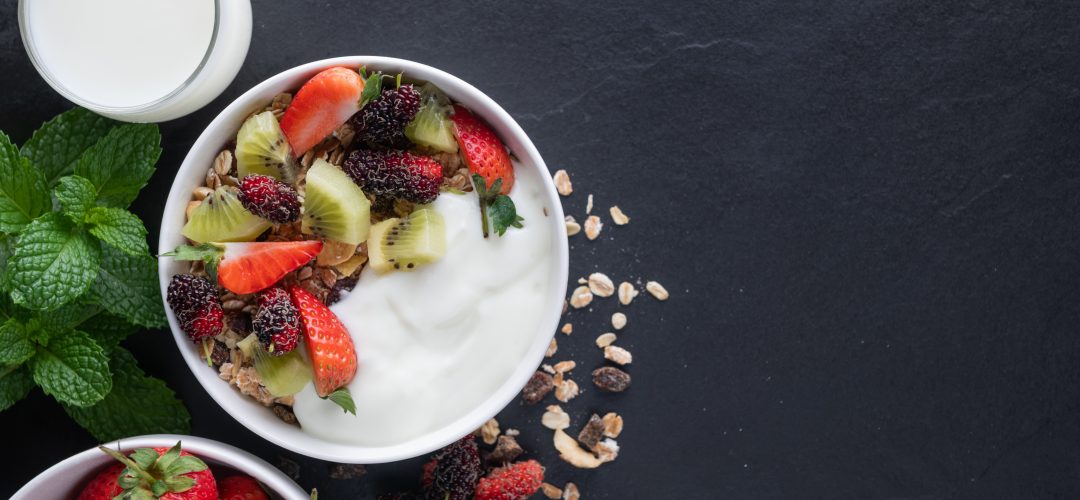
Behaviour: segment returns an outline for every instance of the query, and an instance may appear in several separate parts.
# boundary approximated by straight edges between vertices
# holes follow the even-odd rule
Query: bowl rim
[[[281,471],[264,460],[246,451],[223,442],[196,436],[168,434],[152,434],[119,439],[102,445],[111,448],[118,448],[127,451],[144,447],[171,447],[178,441],[182,442],[183,449],[204,459],[221,463],[253,477],[272,491],[286,500],[305,500],[311,497],[295,483],[295,482]],[[110,463],[113,459],[94,447],[71,456],[47,468],[23,486],[12,496],[12,500],[31,500],[37,489],[49,482],[56,480],[57,476],[72,470],[86,471]]]
[[[183,221],[182,214],[195,185],[187,185],[182,179],[191,177],[194,169],[205,169],[209,163],[198,163],[195,157],[226,142],[221,133],[233,134],[241,119],[270,101],[263,95],[272,90],[283,91],[285,82],[334,66],[357,67],[362,65],[389,73],[403,72],[411,78],[433,83],[455,100],[464,104],[498,130],[507,134],[501,138],[521,161],[537,169],[543,183],[541,187],[553,229],[553,285],[544,300],[552,306],[541,318],[528,350],[508,378],[480,404],[448,425],[401,443],[385,446],[364,446],[330,442],[306,433],[286,431],[284,435],[271,429],[277,424],[264,425],[254,419],[245,418],[254,406],[267,413],[266,409],[222,381],[214,370],[209,370],[178,325],[170,308],[165,305],[170,328],[177,346],[195,377],[218,405],[248,429],[274,444],[309,457],[346,463],[383,463],[416,457],[443,447],[478,428],[513,401],[540,364],[559,323],[567,286],[569,255],[562,206],[548,169],[538,151],[520,125],[495,101],[467,82],[449,73],[419,62],[390,57],[357,55],[329,58],[292,67],[259,83],[235,99],[211,121],[192,145],[176,174],[166,202],[159,239],[159,253],[171,250],[184,240],[179,231]],[[169,261],[159,256],[159,281],[163,301],[171,274]],[[280,425],[289,426],[273,416]]]

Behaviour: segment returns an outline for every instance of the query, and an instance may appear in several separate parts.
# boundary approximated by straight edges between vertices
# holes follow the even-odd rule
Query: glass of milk
[[[32,63],[49,85],[73,103],[114,119],[132,122],[161,122],[186,115],[202,107],[220,94],[236,75],[246,55],[250,41],[252,22],[250,0],[20,0],[18,13],[22,40]]]

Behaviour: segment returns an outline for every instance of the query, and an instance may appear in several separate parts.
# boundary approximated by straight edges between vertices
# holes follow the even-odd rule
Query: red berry
[[[465,108],[459,105],[454,105],[454,112],[451,119],[454,125],[454,131],[466,164],[471,172],[481,175],[489,188],[498,179],[502,179],[500,194],[508,194],[514,182],[513,167],[508,152],[503,144],[490,128]]]
[[[430,203],[438,196],[442,177],[442,165],[432,158],[403,151],[388,151],[356,150],[349,154],[342,169],[367,193],[383,197],[401,198],[417,203]]]
[[[97,475],[84,487],[77,500],[111,500],[116,496],[123,493],[123,489],[117,484],[117,479],[125,467],[122,463],[113,463]]]
[[[259,483],[253,478],[249,476],[239,475],[230,476],[218,481],[219,496],[221,500],[269,500],[269,496]]]
[[[495,469],[486,477],[481,479],[477,485],[475,497],[476,500],[519,500],[527,498],[535,493],[541,486],[544,476],[544,469],[535,459],[522,462],[518,462],[505,467]]]
[[[221,333],[224,327],[224,315],[216,287],[207,278],[186,274],[173,275],[167,290],[167,301],[177,318],[182,330],[195,342]]]
[[[243,206],[254,214],[275,223],[282,224],[297,221],[301,215],[301,207],[297,193],[292,187],[269,176],[255,174],[246,176],[241,181],[238,198]]]
[[[173,447],[143,448],[134,450],[126,456],[121,452],[103,447],[98,448],[122,462],[120,472],[112,479],[117,484],[116,478],[122,475],[127,483],[115,498],[155,498],[163,500],[218,500],[218,486],[212,473],[204,462],[194,455],[180,449],[180,443]],[[95,500],[102,497],[80,495],[79,500]],[[92,480],[91,485],[97,484],[102,475]],[[164,488],[164,492],[157,490],[159,494],[154,494],[155,488]],[[181,478],[187,478],[191,482],[177,481]],[[169,455],[167,459],[162,458]]]
[[[348,331],[335,314],[316,297],[309,292],[299,287],[291,287],[289,291],[294,305],[299,310],[307,350],[312,362],[315,390],[320,397],[326,398],[333,392],[346,386],[351,382],[355,375],[357,367],[357,359],[355,347]]]
[[[451,500],[465,500],[472,499],[477,482],[483,474],[483,467],[475,439],[471,434],[440,450],[424,468],[424,473],[422,480],[427,498],[435,498]]]
[[[299,314],[286,291],[278,286],[261,292],[258,298],[258,304],[259,308],[253,319],[252,326],[260,342],[271,355],[282,355],[293,350],[296,346],[300,337],[300,327]]]
[[[181,260],[201,260],[205,262],[208,269],[216,269],[218,283],[227,290],[240,295],[249,294],[261,291],[273,285],[289,273],[303,266],[315,258],[323,248],[323,242],[316,240],[303,240],[301,241],[208,243],[195,247],[183,245],[172,252],[162,254]]]
[[[421,94],[413,85],[408,84],[395,88],[387,88],[382,91],[379,97],[369,102],[349,120],[353,125],[357,139],[369,145],[402,149],[409,147],[410,143],[403,132],[409,122],[413,120],[420,108]]]
[[[301,87],[287,108],[280,122],[280,126],[289,143],[295,156],[299,157],[323,140],[358,111],[364,82],[356,71],[341,67],[333,67],[316,74]]]

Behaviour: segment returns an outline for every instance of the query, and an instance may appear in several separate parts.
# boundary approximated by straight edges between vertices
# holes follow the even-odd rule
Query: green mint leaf
[[[6,271],[8,262],[14,253],[14,246],[17,238],[14,235],[0,234],[0,292],[5,292],[8,290],[7,283],[7,275]],[[6,293],[0,293],[0,296],[6,297]]]
[[[102,258],[97,280],[93,284],[92,292],[99,303],[112,313],[125,318],[138,325],[154,328],[166,326],[166,321],[159,286],[157,271],[157,260],[147,255],[133,256],[125,254],[105,245],[102,249]]]
[[[25,366],[12,367],[6,368],[0,368],[0,412],[5,410],[24,398],[34,386],[34,381]]]
[[[91,181],[96,186],[98,203],[121,208],[127,208],[154,172],[154,166],[160,154],[160,135],[157,125],[149,124],[125,124],[113,128],[102,138],[82,154],[74,168],[74,173]]]
[[[33,221],[23,232],[15,246],[14,255],[10,258],[6,272],[12,299],[17,304],[29,309],[42,311],[56,309],[83,294],[93,283],[98,271],[101,254],[97,242],[57,213],[48,213]]]
[[[83,108],[73,108],[44,123],[23,146],[21,150],[22,155],[30,160],[32,164],[43,172],[47,185],[53,186],[59,178],[72,172],[77,161],[84,151],[96,143],[119,123]]]
[[[0,327],[0,366],[9,365],[17,365],[22,363],[31,358],[35,353],[35,347],[33,342],[31,341],[29,333],[25,325],[16,319],[12,318],[4,322]]]
[[[83,222],[87,212],[94,206],[97,193],[95,186],[88,180],[79,176],[64,176],[59,179],[55,189],[55,195],[61,206],[64,213],[77,223]]]
[[[121,342],[132,334],[139,331],[140,327],[131,323],[127,319],[108,312],[103,311],[96,315],[80,325],[80,329],[88,334],[107,352],[112,352]]]
[[[5,133],[0,132],[0,233],[18,233],[37,217],[51,208],[51,200],[43,174],[31,165],[30,160],[19,154],[18,150]]]
[[[109,361],[101,348],[86,334],[76,329],[59,335],[55,335],[50,339],[48,347],[38,347],[37,353],[30,361],[34,379],[45,393],[68,405],[80,407],[88,407],[104,399],[112,388],[112,379],[109,368]]]
[[[492,203],[490,207],[490,215],[492,222],[493,230],[501,237],[509,227],[522,228],[522,224],[523,218],[517,215],[516,208],[510,196],[498,195]],[[498,179],[495,184],[498,184]]]
[[[380,72],[376,72],[365,78],[365,86],[362,91],[360,105],[362,107],[372,100],[376,99],[380,96],[382,88],[382,80],[383,74]]]
[[[122,348],[116,348],[109,361],[113,371],[113,390],[100,402],[90,407],[80,408],[65,404],[65,411],[98,440],[104,442],[127,436],[158,433],[187,434],[190,430],[190,414],[171,389],[160,380],[146,375],[138,366],[133,356]]]
[[[42,313],[37,313],[34,317],[42,330],[62,333],[78,327],[102,311],[102,306],[83,300],[76,300],[55,310]]]
[[[140,218],[125,209],[109,207],[96,207],[89,210],[86,214],[86,222],[91,225],[89,231],[103,242],[123,252],[133,256],[143,256],[149,254],[149,247],[146,240],[147,231]]]

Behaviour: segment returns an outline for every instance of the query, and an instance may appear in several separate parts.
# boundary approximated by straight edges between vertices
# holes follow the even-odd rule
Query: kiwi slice
[[[290,184],[295,183],[297,175],[297,163],[293,155],[289,144],[272,112],[266,111],[248,118],[243,124],[237,134],[235,154],[237,163],[237,171],[239,179],[251,174],[266,175]]]
[[[230,186],[222,186],[217,189],[192,211],[182,231],[183,236],[197,243],[216,242],[252,241],[271,226],[270,222],[253,214],[243,207],[237,196],[238,190]]]
[[[370,203],[365,194],[343,171],[322,159],[317,159],[307,172],[303,209],[302,232],[314,235],[320,239],[336,241],[351,245],[357,245],[366,240],[370,227]]]
[[[405,129],[405,134],[413,143],[440,151],[451,153],[457,152],[458,146],[449,117],[452,108],[449,99],[436,87],[429,83],[420,88],[421,106],[417,114]]]
[[[299,349],[295,349],[281,356],[272,356],[260,345],[255,334],[251,334],[236,344],[242,352],[254,361],[254,366],[261,379],[262,385],[275,397],[282,397],[297,394],[312,378],[312,371],[310,366],[301,354]]]
[[[446,238],[444,220],[440,214],[429,208],[422,208],[412,212],[406,219],[394,218],[382,221],[372,228],[368,241],[369,264],[379,273],[391,270],[409,271],[418,267],[435,261],[445,254]]]

